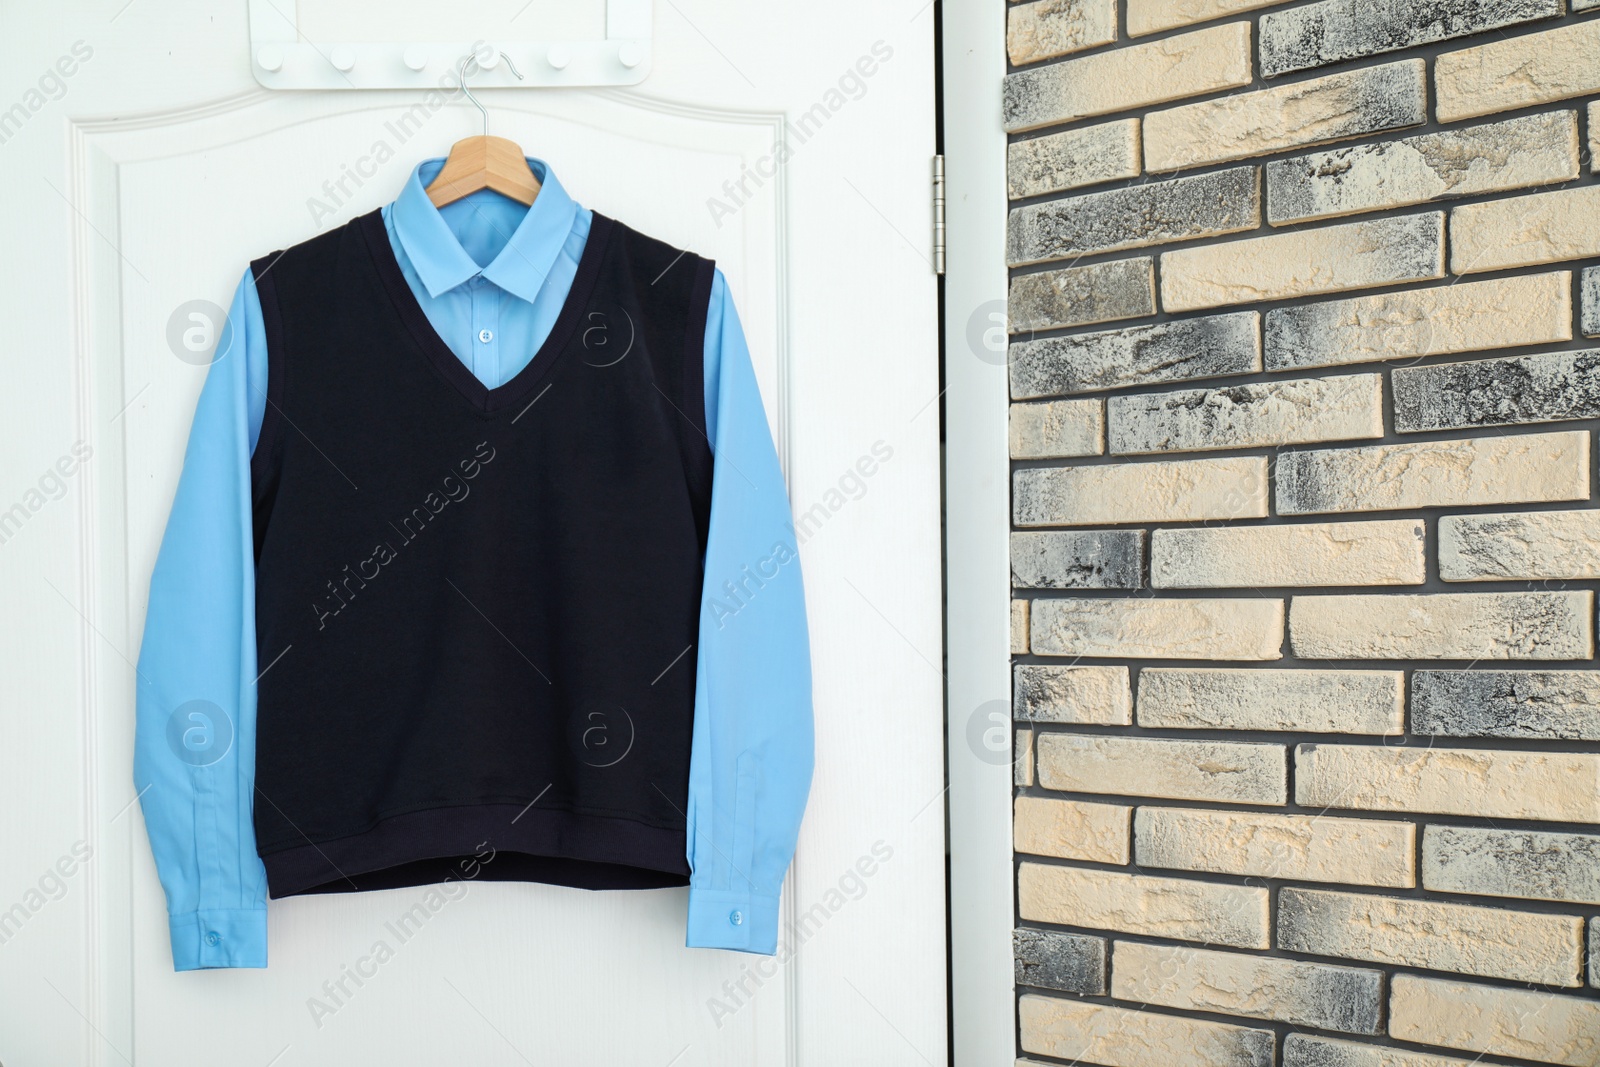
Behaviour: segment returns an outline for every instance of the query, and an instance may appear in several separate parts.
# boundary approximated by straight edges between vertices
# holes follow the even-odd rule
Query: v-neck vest
[[[548,337],[522,371],[498,388],[484,388],[434,331],[397,264],[378,211],[253,264],[268,341],[268,407],[252,464],[258,670],[253,821],[272,896],[385,888],[476,878],[540,881],[600,889],[688,884],[685,827],[703,558],[709,520],[712,459],[704,429],[703,342],[713,263],[596,213],[569,295]]]

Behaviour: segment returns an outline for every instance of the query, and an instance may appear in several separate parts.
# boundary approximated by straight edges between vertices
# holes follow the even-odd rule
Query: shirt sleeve
[[[254,631],[254,556],[249,462],[265,405],[266,345],[254,277],[247,271],[236,292],[194,414],[179,484],[153,572],[138,669],[133,777],[168,909],[174,970],[267,966],[266,877],[255,844],[252,816],[257,668]]]
[[[770,955],[776,952],[781,887],[794,852],[814,766],[810,655],[800,565],[787,492],[743,333],[720,269],[714,275],[705,339],[707,433],[714,454],[713,487],[700,625],[688,805],[688,859],[691,869],[686,945],[692,947],[734,949]]]

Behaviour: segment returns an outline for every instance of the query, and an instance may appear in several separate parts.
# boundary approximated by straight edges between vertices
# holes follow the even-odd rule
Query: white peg
[[[270,72],[278,72],[283,68],[284,56],[281,48],[271,45],[264,45],[258,49],[256,57],[258,65],[264,70]]]
[[[547,62],[553,68],[558,70],[565,69],[571,61],[572,56],[569,48],[561,44],[554,44],[547,51]]]
[[[355,67],[356,59],[353,49],[346,45],[334,46],[330,54],[330,61],[335,68],[346,73]]]
[[[404,63],[411,71],[420,72],[427,67],[429,59],[429,51],[421,45],[410,45],[404,51]]]
[[[623,66],[631,69],[637,66],[642,60],[642,51],[638,45],[632,42],[628,42],[621,45],[618,52],[618,60]]]

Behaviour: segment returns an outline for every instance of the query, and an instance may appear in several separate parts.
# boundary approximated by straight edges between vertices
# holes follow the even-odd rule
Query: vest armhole
[[[685,333],[683,398],[686,412],[706,443],[708,452],[713,450],[707,431],[705,398],[706,394],[704,358],[709,305],[715,269],[714,260],[697,256],[696,273],[690,292],[689,315]]]
[[[257,497],[269,479],[281,432],[281,408],[286,357],[284,352],[281,310],[275,283],[269,269],[286,253],[280,252],[251,262],[251,266],[261,307],[266,345],[267,373],[266,402],[255,448],[250,459],[250,471],[254,493]]]

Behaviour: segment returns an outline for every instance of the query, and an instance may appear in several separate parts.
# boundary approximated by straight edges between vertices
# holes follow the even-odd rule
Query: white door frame
[[[1011,932],[1013,928],[1012,797],[1009,636],[1009,472],[1005,311],[1006,137],[1001,124],[1001,89],[1005,71],[1005,5],[999,0],[945,0],[943,7],[943,131],[946,180],[947,263],[944,290],[946,575],[951,972],[954,1067],[987,1067],[1014,1062],[1015,1016]]]

